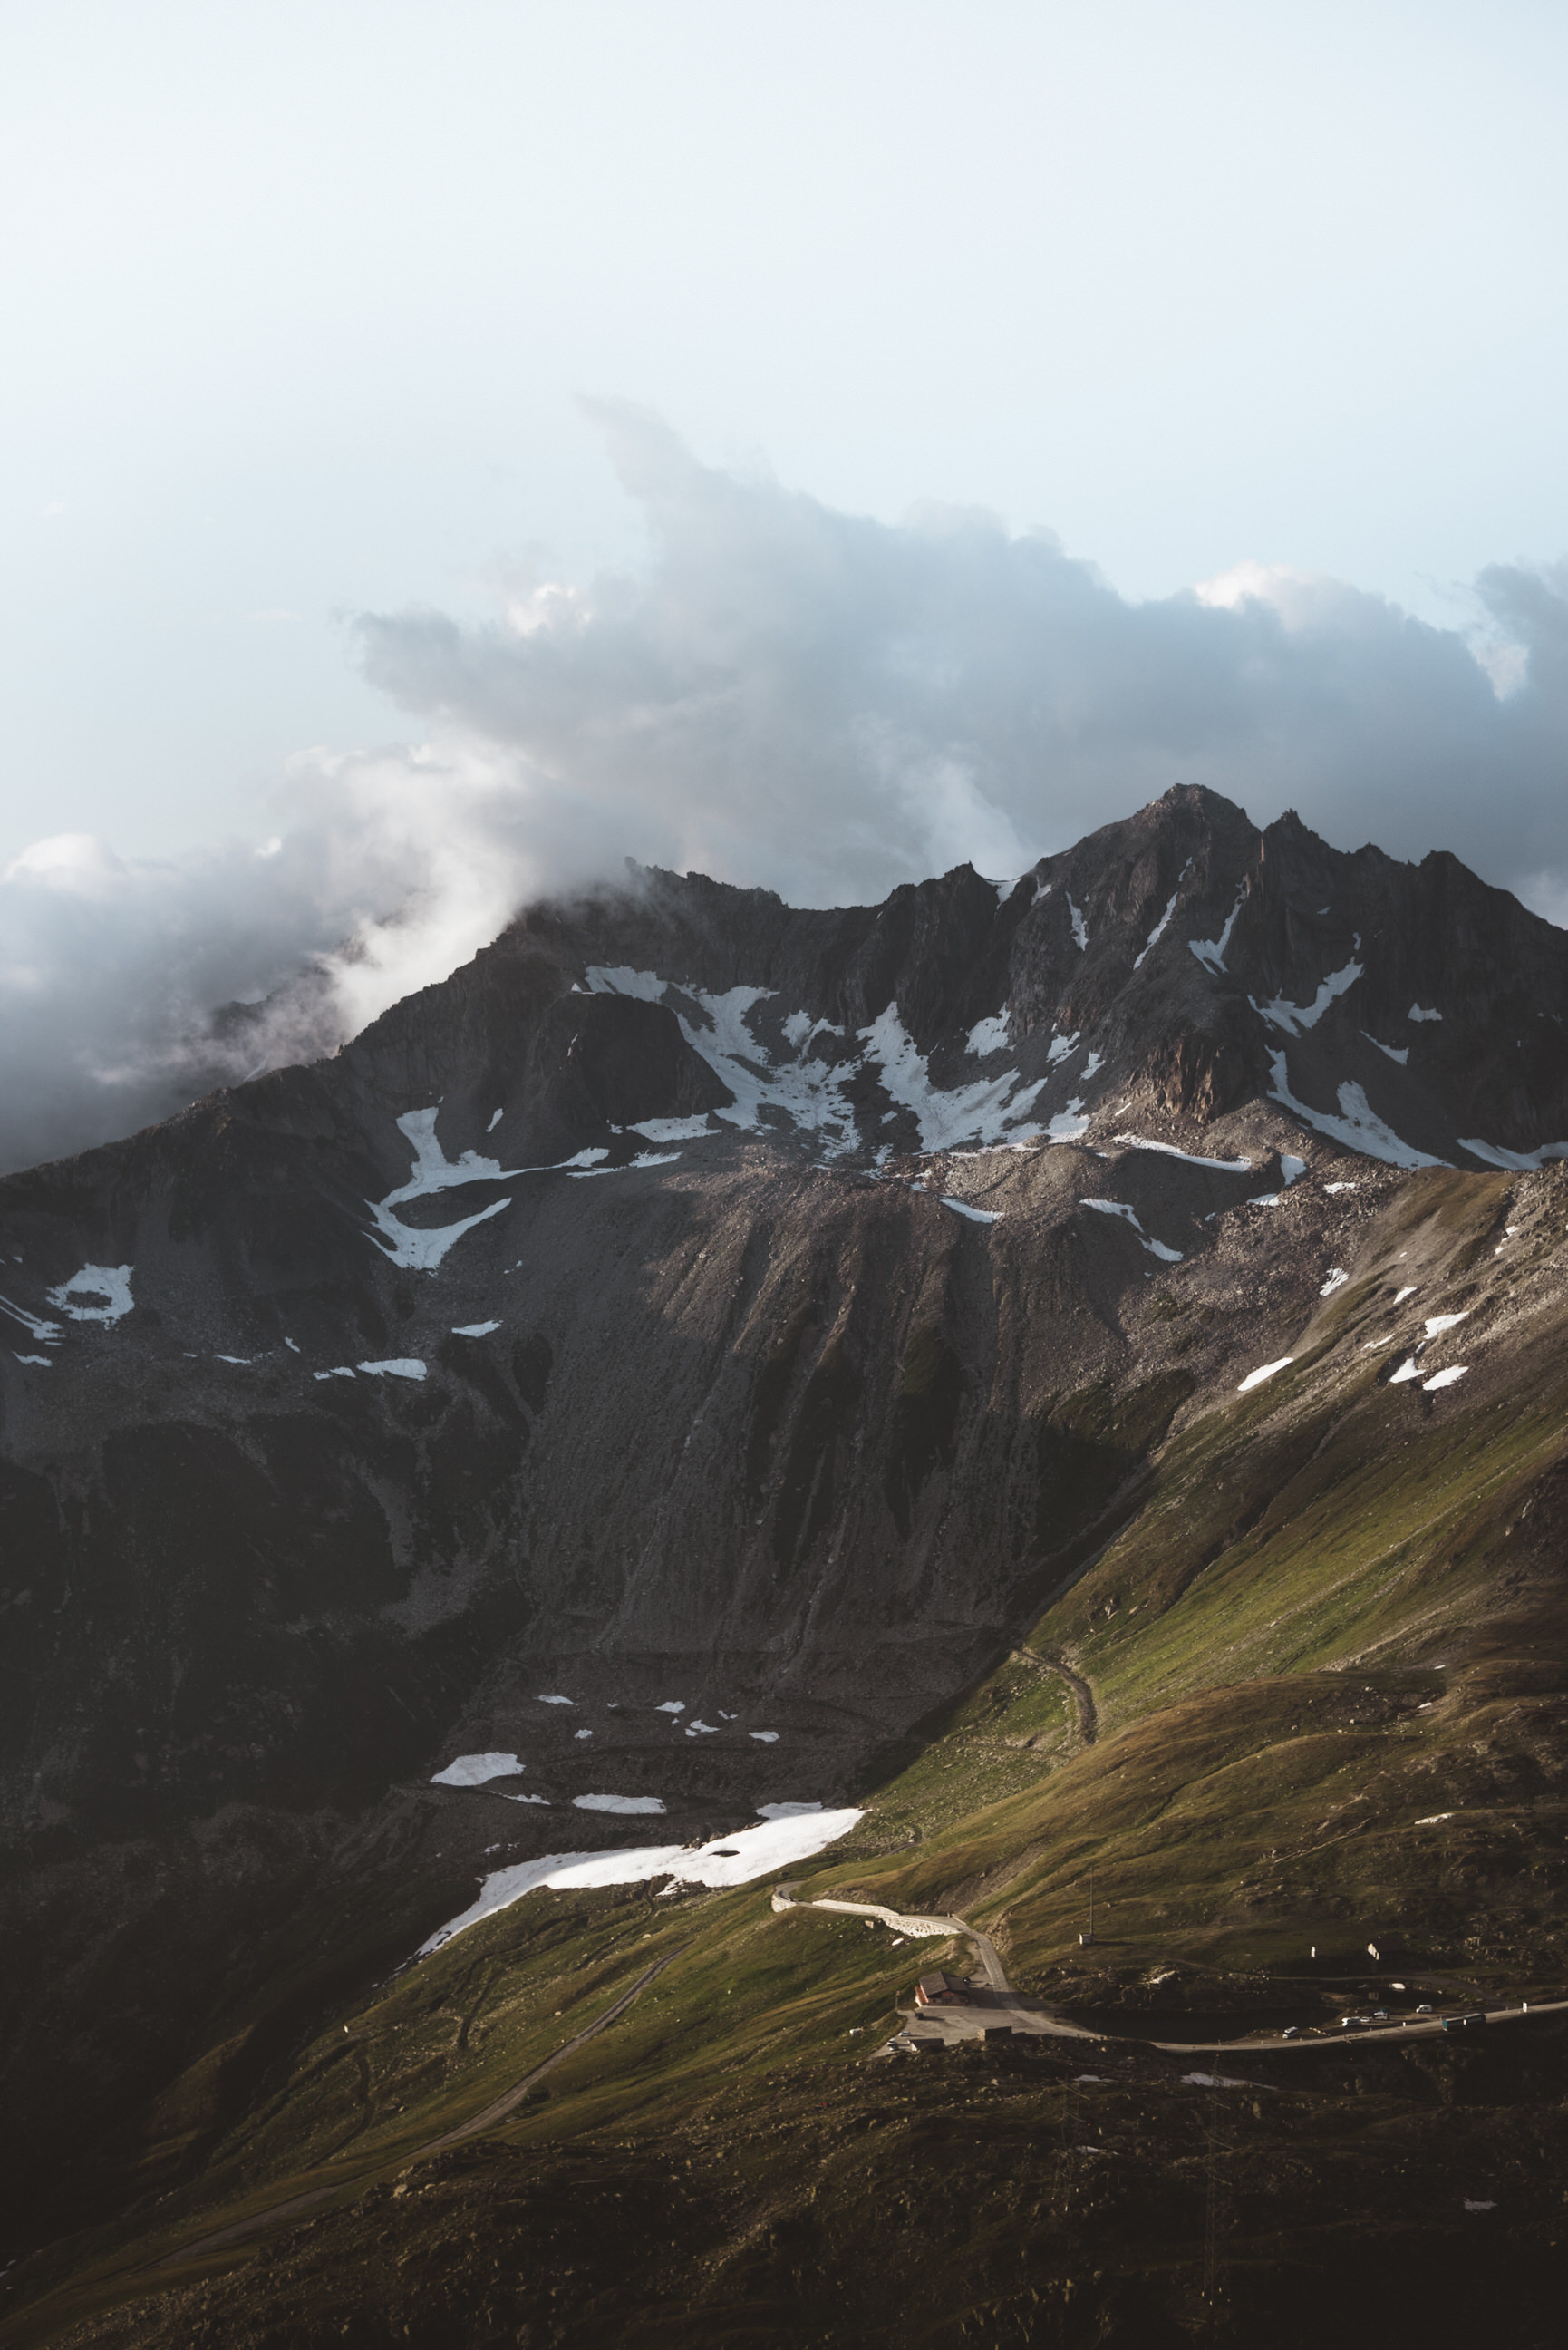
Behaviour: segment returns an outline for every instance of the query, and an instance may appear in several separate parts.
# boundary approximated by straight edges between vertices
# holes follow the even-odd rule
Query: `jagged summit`
[[[536,1159],[596,1146],[629,1159],[635,1137],[688,1148],[727,1132],[793,1133],[833,1159],[869,1162],[908,1151],[1084,1138],[1103,1110],[1199,1127],[1259,1101],[1339,1144],[1396,1165],[1524,1165],[1568,1150],[1568,938],[1444,854],[1412,868],[1372,848],[1335,852],[1290,814],[1263,830],[1210,790],[1181,785],[1010,882],[988,881],[965,866],[869,907],[794,910],[771,893],[649,870],[624,889],[528,910],[463,972],[388,1013],[345,1056],[394,1088],[441,1086],[442,1131],[463,1142],[500,1107],[508,1144]]]

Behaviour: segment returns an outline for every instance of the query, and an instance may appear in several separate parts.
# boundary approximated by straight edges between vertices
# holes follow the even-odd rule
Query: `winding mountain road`
[[[963,1936],[975,1945],[986,1975],[987,1989],[977,2004],[965,2007],[932,2006],[922,2011],[919,2021],[939,2042],[976,2037],[1002,2023],[1026,2034],[1077,2039],[1180,2055],[1227,2055],[1235,2058],[1259,2054],[1292,2053],[1332,2043],[1347,2048],[1392,2039],[1407,2045],[1412,2040],[1443,2033],[1442,2017],[1410,2017],[1344,2034],[1325,2027],[1289,2040],[1280,2034],[1203,2043],[1175,2043],[1105,2032],[1069,2022],[1049,2012],[1041,2002],[1022,1999],[1011,1990],[991,1939],[961,1918],[940,1915],[906,1915],[879,1905],[826,1898],[799,1904],[791,1898],[794,1887],[785,1884],[774,1891],[771,1907],[777,1912],[799,1908],[850,1914],[874,1918],[911,1939]],[[1568,2012],[1568,2000],[1483,2010],[1489,2025],[1517,2021],[1527,2015]]]

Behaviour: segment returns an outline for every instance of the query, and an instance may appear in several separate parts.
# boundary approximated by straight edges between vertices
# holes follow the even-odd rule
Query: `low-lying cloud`
[[[418,743],[296,763],[277,840],[132,864],[75,835],[39,842],[0,880],[0,1165],[20,1166],[123,1133],[256,1067],[329,1051],[400,995],[455,967],[530,897],[619,873],[627,858],[774,887],[798,903],[861,900],[966,858],[1000,877],[1184,781],[1211,785],[1265,822],[1289,806],[1340,847],[1376,842],[1404,858],[1445,847],[1557,920],[1568,913],[1568,567],[1496,566],[1474,583],[1474,626],[1441,630],[1345,583],[1250,565],[1179,596],[1132,604],[1044,532],[1013,536],[990,514],[932,508],[894,526],[836,512],[772,482],[702,467],[659,421],[619,407],[592,411],[649,532],[646,568],[579,585],[520,574],[504,584],[493,621],[467,627],[432,610],[369,617],[358,624],[367,674],[417,723]]]

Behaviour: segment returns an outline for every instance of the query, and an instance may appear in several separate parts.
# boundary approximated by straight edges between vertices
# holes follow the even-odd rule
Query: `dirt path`
[[[1027,1648],[1013,1648],[1010,1660],[1029,1664],[1040,1670],[1058,1677],[1066,1683],[1075,1704],[1079,1736],[1085,1745],[1094,1744],[1097,1735],[1097,1719],[1096,1702],[1090,1685],[1075,1670],[1057,1659],[1045,1657]]]
[[[508,2090],[463,2124],[421,2144],[400,2158],[400,2166],[451,2146],[492,2126],[514,2109],[535,2083],[623,2014],[649,1983],[690,1945],[682,1943],[648,1968],[605,2012],[526,2074]],[[341,2193],[356,2181],[347,2178],[280,2202],[163,2256],[151,2266],[162,2269],[187,2262],[238,2241],[279,2220],[305,2211]],[[385,2165],[371,2163],[358,2177],[364,2177]]]

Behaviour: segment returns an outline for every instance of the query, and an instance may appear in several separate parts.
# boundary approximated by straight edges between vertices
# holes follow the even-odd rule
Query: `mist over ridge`
[[[1335,846],[1377,845],[1407,859],[1442,847],[1553,920],[1568,903],[1559,784],[1568,739],[1568,578],[1562,567],[1493,566],[1476,581],[1474,629],[1438,629],[1344,583],[1252,563],[1179,596],[1134,604],[1044,532],[1013,535],[989,513],[930,508],[895,526],[836,512],[770,479],[701,465],[657,419],[605,402],[591,411],[649,534],[648,567],[574,586],[524,566],[499,582],[497,617],[476,627],[428,609],[362,617],[358,631],[366,674],[418,727],[416,742],[298,755],[280,795],[276,837],[132,863],[82,834],[45,837],[2,879],[0,1166],[19,1167],[109,1139],[264,1067],[329,1052],[409,991],[447,974],[535,897],[621,875],[626,858],[774,889],[794,903],[851,904],[966,860],[989,875],[1012,874],[1183,781],[1210,785],[1264,824],[1289,806]]]

